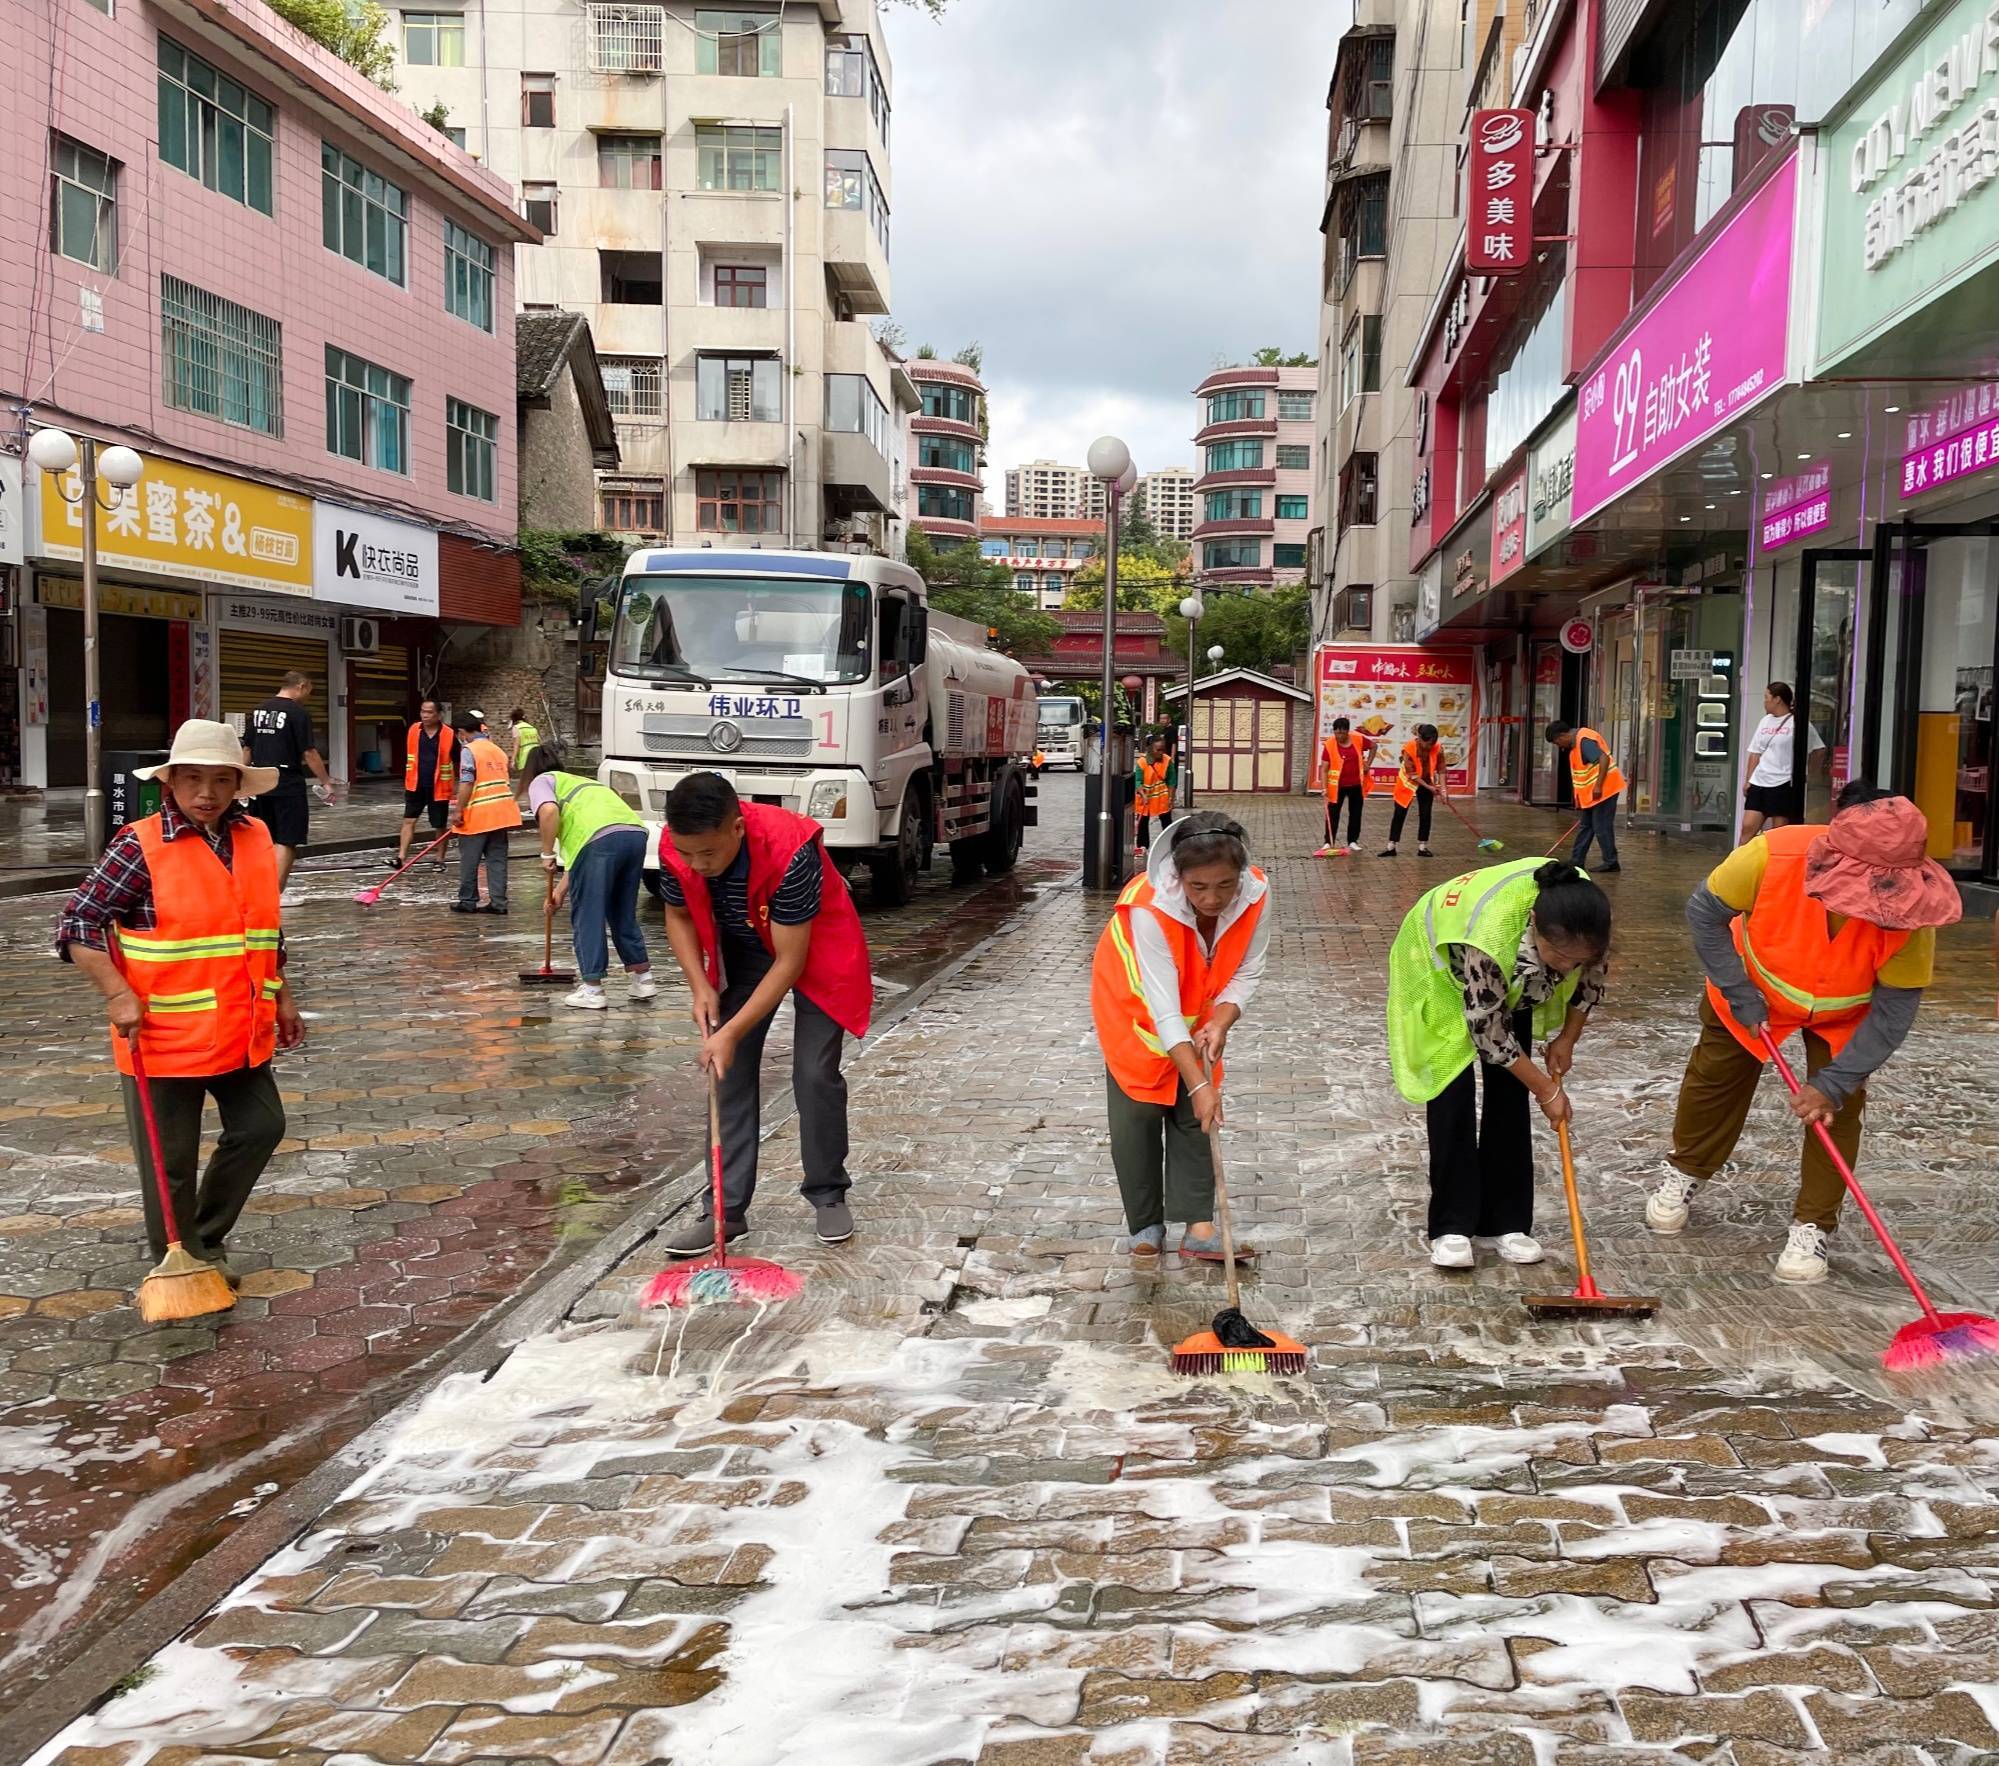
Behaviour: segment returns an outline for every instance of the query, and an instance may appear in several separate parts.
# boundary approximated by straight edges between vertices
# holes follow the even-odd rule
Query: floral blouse
[[[1446,958],[1463,998],[1466,1023],[1478,1058],[1488,1065],[1507,1066],[1524,1055],[1513,1026],[1514,1011],[1544,1004],[1556,991],[1563,980],[1540,961],[1531,924],[1523,930],[1513,977],[1518,996],[1509,1004],[1507,981],[1497,961],[1473,945],[1454,943],[1443,946]],[[1605,992],[1606,966],[1601,960],[1583,968],[1571,1004],[1573,1010],[1591,1011],[1601,1003]]]

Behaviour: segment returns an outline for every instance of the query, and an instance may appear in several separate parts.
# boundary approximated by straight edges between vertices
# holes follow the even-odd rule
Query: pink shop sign
[[[1902,460],[1901,497],[1906,500],[1999,465],[1999,390],[1987,383],[1952,395],[1931,409],[1908,419],[1906,430],[1906,450]]]
[[[1581,385],[1572,518],[1580,522],[1771,395],[1786,379],[1798,169],[1795,154],[1737,212],[1659,301],[1638,318]]]
[[[1831,521],[1830,464],[1821,464],[1807,473],[1774,482],[1764,497],[1760,522],[1760,542],[1762,550],[1771,550],[1827,528]]]

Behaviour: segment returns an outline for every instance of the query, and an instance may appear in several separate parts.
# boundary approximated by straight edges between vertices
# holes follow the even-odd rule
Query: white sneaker
[[[1348,856],[1362,856],[1362,847],[1357,843],[1349,843],[1344,850]]]
[[[1325,857],[1335,855],[1336,848],[1331,845],[1323,845],[1315,852],[1314,857]]]
[[[658,986],[650,972],[631,975],[628,988],[628,998],[633,1001],[645,1001],[653,999],[657,995]]]
[[[1524,1265],[1536,1264],[1543,1260],[1544,1252],[1539,1242],[1530,1235],[1516,1232],[1501,1236],[1497,1242],[1498,1255],[1505,1261],[1513,1264]]]
[[[1475,1255],[1471,1240],[1466,1235],[1446,1234],[1430,1240],[1430,1262],[1434,1267],[1448,1269],[1467,1269],[1474,1267]]]
[[[1700,1181],[1668,1165],[1660,1182],[1648,1197],[1645,1208],[1645,1224],[1654,1233],[1669,1235],[1681,1233],[1688,1222],[1691,1200],[1699,1187]]]
[[[573,1008],[592,1010],[607,1010],[608,1003],[602,984],[581,983],[564,998],[563,1005]]]
[[[1809,1223],[1793,1222],[1784,1248],[1776,1262],[1774,1273],[1776,1279],[1786,1283],[1809,1284],[1825,1281],[1829,1275],[1829,1264],[1826,1246],[1827,1236],[1823,1230]]]

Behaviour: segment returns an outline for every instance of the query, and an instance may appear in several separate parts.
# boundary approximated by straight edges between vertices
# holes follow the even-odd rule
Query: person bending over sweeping
[[[274,1051],[298,1046],[306,1034],[288,982],[280,926],[278,863],[270,833],[241,800],[275,788],[276,769],[243,765],[238,737],[225,723],[189,719],[177,730],[167,763],[135,774],[162,779],[166,796],[160,811],[120,829],[62,909],[56,932],[57,952],[87,975],[104,997],[141,1183],[148,1238],[156,1261],[174,1238],[236,1285],[225,1255],[227,1237],[285,1130],[285,1112],[271,1065]],[[137,1037],[176,1221],[162,1220],[128,1039]],[[202,1116],[206,1097],[215,1099],[223,1129],[197,1186]]]
[[[1803,1029],[1808,1081],[1789,1103],[1800,1124],[1824,1123],[1849,1167],[1857,1162],[1868,1079],[1903,1043],[1934,970],[1935,930],[1961,918],[1961,900],[1947,871],[1926,856],[1928,822],[1912,801],[1857,780],[1840,793],[1829,825],[1794,824],[1760,834],[1730,854],[1688,900],[1687,919],[1707,983],[1700,1009],[1701,1031],[1683,1077],[1665,1174],[1646,1202],[1645,1224],[1659,1234],[1678,1234],[1687,1224],[1692,1196],[1733,1154],[1769,1054],[1760,1037],[1766,1029],[1777,1045]],[[1837,1225],[1846,1183],[1815,1133],[1806,1132],[1792,1225],[1773,1272],[1778,1281],[1815,1284],[1829,1275],[1826,1241]]]
[[[1395,807],[1391,821],[1389,843],[1379,856],[1396,857],[1412,800],[1416,804],[1418,815],[1418,857],[1432,857],[1429,841],[1436,797],[1446,793],[1443,758],[1437,726],[1426,723],[1415,726],[1414,738],[1403,746],[1393,793]]]
[[[1222,1058],[1229,1034],[1256,991],[1269,942],[1267,880],[1250,862],[1242,826],[1219,812],[1197,812],[1160,831],[1150,846],[1146,875],[1125,886],[1095,949],[1091,994],[1095,1027],[1105,1059],[1111,1151],[1134,1255],[1156,1256],[1163,1247],[1167,1219],[1186,1222],[1180,1252],[1209,1261],[1221,1257],[1221,1240],[1215,1229],[1213,1163],[1206,1137],[1221,1120]]]
[[[813,1209],[820,1243],[842,1244],[854,1233],[849,1203],[847,1089],[840,1065],[843,1034],[865,1035],[873,1002],[869,951],[847,885],[824,848],[819,823],[776,806],[740,801],[732,785],[715,773],[684,777],[669,794],[659,852],[667,937],[692,992],[692,1017],[704,1038],[699,1061],[718,1081],[727,1239],[744,1234],[757,1176],[762,1052],[772,1016],[788,994],[794,1002],[793,1088],[798,1108],[804,1195]],[[676,1258],[698,1257],[715,1247],[714,1222],[707,1214],[665,1247]]]
[[[1392,1072],[1404,1098],[1427,1106],[1431,1192],[1427,1227],[1432,1265],[1449,1270],[1474,1267],[1474,1237],[1496,1237],[1500,1258],[1516,1265],[1541,1262],[1543,1249],[1531,1235],[1534,1179],[1529,1097],[1553,1125],[1569,1119],[1570,1107],[1561,1085],[1589,1014],[1602,1001],[1612,913],[1604,891],[1567,861],[1526,858],[1465,873],[1427,892],[1406,915],[1390,953],[1387,1028]],[[1537,1037],[1546,1038],[1545,1065],[1537,1067],[1528,1052]],[[1484,1074],[1481,1115],[1473,1067]]]
[[[603,984],[613,943],[629,977],[628,998],[634,1002],[650,1001],[658,992],[636,906],[643,879],[646,839],[643,821],[613,790],[590,777],[563,771],[560,749],[537,738],[526,760],[522,782],[540,840],[541,860],[556,908],[568,903],[579,985],[563,999],[566,1007],[588,1010],[608,1009]]]

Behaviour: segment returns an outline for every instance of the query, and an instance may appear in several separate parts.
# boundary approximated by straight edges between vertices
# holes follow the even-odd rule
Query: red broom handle
[[[124,1038],[132,1061],[134,1078],[165,1231],[170,1249],[182,1243],[170,1193],[149,1086],[137,1036]]]
[[[1453,799],[1442,792],[1434,793],[1477,840],[1484,838],[1478,829],[1463,812],[1458,809]]]
[[[400,866],[377,886],[378,892],[386,887],[451,837],[453,830],[447,829],[428,845]]]
[[[718,1266],[726,1264],[726,1229],[725,1225],[723,1155],[719,1122],[718,1084],[713,1068],[708,1068],[707,1076],[711,1177],[711,1205],[715,1226],[715,1258]]]
[[[1944,1328],[1941,1318],[1833,1140],[1825,1124],[1815,1120],[1812,1124],[1828,1156],[1930,1323],[1939,1330]],[[1795,1096],[1801,1091],[1800,1082],[1765,1024],[1758,1034],[1790,1092]]]

